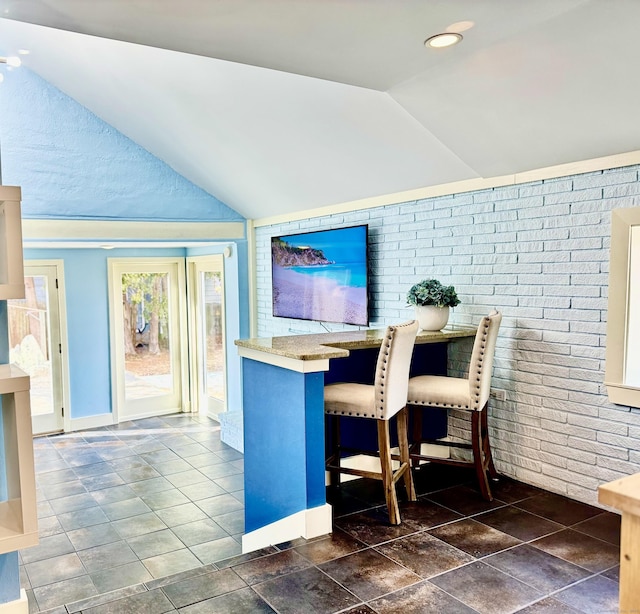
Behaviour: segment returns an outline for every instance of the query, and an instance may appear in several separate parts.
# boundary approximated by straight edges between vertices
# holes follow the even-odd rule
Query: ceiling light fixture
[[[426,39],[424,43],[425,47],[438,48],[442,48],[451,46],[456,44],[460,42],[463,38],[461,34],[453,32],[445,32],[430,37]]]

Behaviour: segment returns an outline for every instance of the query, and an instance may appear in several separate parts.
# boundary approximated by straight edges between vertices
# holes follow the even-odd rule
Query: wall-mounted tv
[[[367,225],[357,226],[272,237],[271,242],[272,263],[273,315],[279,317],[359,325],[369,325],[368,310]]]

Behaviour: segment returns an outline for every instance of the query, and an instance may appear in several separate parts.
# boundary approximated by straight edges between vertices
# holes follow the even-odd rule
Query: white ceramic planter
[[[419,306],[415,306],[416,319],[418,320],[420,329],[427,331],[439,331],[447,325],[450,309],[448,306],[444,307],[430,306]]]

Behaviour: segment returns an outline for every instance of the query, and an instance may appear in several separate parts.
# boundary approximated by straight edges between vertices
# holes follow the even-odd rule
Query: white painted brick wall
[[[453,311],[453,323],[473,325],[493,307],[501,308],[504,316],[496,350],[493,387],[506,390],[506,401],[491,401],[489,421],[496,463],[500,472],[588,503],[596,503],[598,484],[640,471],[640,410],[609,404],[603,382],[607,308],[611,209],[640,205],[639,167],[633,166],[520,185],[403,203],[373,209],[257,228],[258,335],[266,336],[325,331],[321,324],[271,317],[270,236],[364,223],[369,223],[372,328],[413,318],[413,310],[405,305],[406,290],[423,277],[437,277],[445,284],[454,284],[463,303]],[[465,370],[471,343],[458,341],[450,346],[449,368],[453,374]],[[460,435],[467,425],[463,415],[450,418],[450,433]],[[347,330],[353,327],[327,323],[326,330]]]

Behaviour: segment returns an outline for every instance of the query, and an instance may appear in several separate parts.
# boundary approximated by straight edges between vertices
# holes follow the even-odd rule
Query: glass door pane
[[[10,361],[18,366],[31,377],[31,407],[32,415],[50,414],[54,412],[50,338],[49,334],[47,278],[43,276],[29,276],[25,278],[25,299],[16,299],[8,302],[9,321]]]
[[[200,273],[200,287],[202,300],[203,322],[203,344],[206,349],[206,357],[204,367],[204,380],[206,384],[206,396],[224,403],[225,396],[224,373],[224,340],[223,317],[223,298],[222,275],[220,271],[205,271]]]
[[[167,273],[123,273],[122,278],[124,354],[125,374],[125,396],[126,400],[154,397],[169,394],[173,391],[173,377],[171,359],[171,333],[169,323],[169,285]]]
[[[187,259],[188,267],[189,321],[191,345],[190,362],[190,374],[191,396],[193,411],[205,412],[209,417],[217,420],[220,414],[227,410],[227,385],[225,305],[224,261],[222,255],[194,256]]]
[[[110,279],[110,297],[112,348],[112,374],[114,409],[120,421],[182,411],[184,406],[183,391],[189,392],[186,386],[186,337],[184,260],[179,258],[158,258],[142,259],[109,259]]]
[[[39,434],[63,430],[62,400],[61,358],[59,310],[55,266],[27,266],[25,268],[25,298],[8,301],[10,360],[30,376],[30,384],[31,410],[34,434]]]

